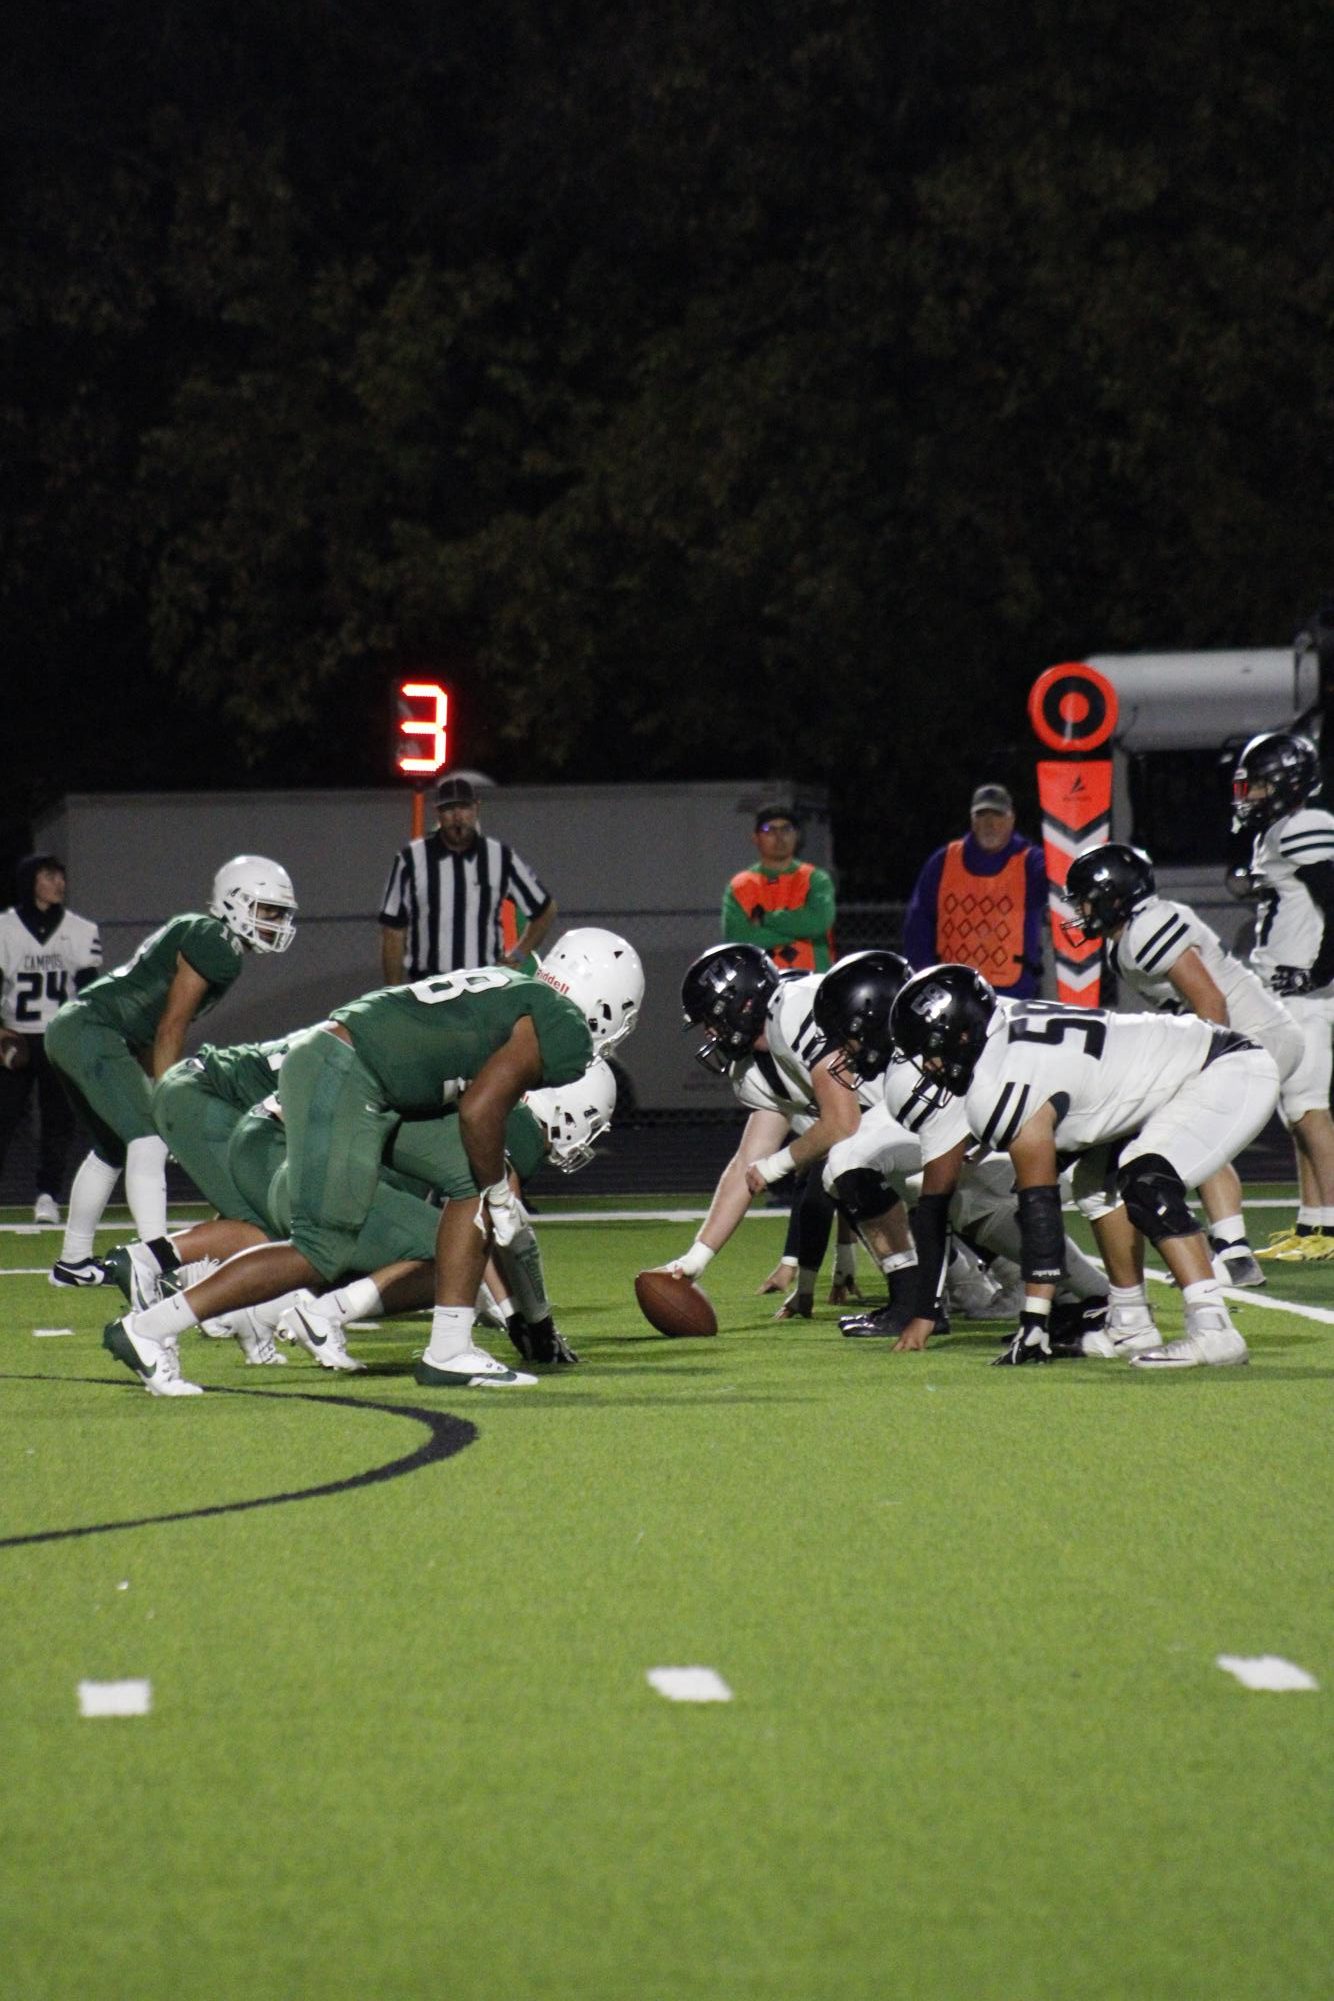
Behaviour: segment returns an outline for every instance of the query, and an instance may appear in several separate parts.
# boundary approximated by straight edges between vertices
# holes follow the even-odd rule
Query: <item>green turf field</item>
[[[636,1316],[631,1275],[685,1246],[689,1224],[573,1220],[553,1201],[540,1224],[558,1317],[584,1363],[528,1392],[435,1396],[410,1380],[424,1321],[353,1334],[367,1376],[245,1367],[232,1344],[182,1341],[188,1374],[227,1395],[151,1400],[98,1345],[114,1294],[48,1288],[57,1234],[0,1232],[4,1484],[0,1520],[4,1631],[0,1993],[6,2001],[417,2001],[753,2001],[1323,1997],[1331,1990],[1329,1725],[1329,1439],[1334,1357],[1334,1267],[1282,1268],[1267,1290],[1326,1317],[1239,1304],[1253,1366],[1152,1379],[1110,1362],[992,1372],[998,1330],[968,1324],[920,1357],[841,1339],[833,1310],[777,1327],[755,1288],[779,1252],[781,1219],[750,1221],[707,1275],[723,1338],[666,1343]],[[1318,1680],[1318,1692],[1254,1693],[1217,1665],[1218,1656],[1281,1656]],[[80,1681],[150,1680],[151,1714],[81,1718]],[[733,1699],[705,1705],[664,1700],[647,1672],[687,1664],[714,1669]]]

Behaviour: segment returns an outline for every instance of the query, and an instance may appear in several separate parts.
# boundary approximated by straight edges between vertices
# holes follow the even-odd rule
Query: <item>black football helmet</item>
[[[1260,734],[1250,740],[1239,755],[1233,774],[1233,831],[1262,832],[1275,821],[1318,795],[1322,777],[1319,755],[1311,739],[1299,733],[1280,731]],[[1265,787],[1262,796],[1255,796],[1256,787]]]
[[[945,964],[923,970],[906,982],[895,1001],[891,1019],[892,1038],[901,1052],[917,1064],[929,1082],[940,1082],[954,1096],[965,1094],[984,1048],[996,1004],[996,992],[976,970],[960,964]]]
[[[884,1073],[894,1052],[889,1022],[895,998],[913,969],[902,955],[891,950],[873,949],[854,953],[839,961],[821,980],[813,1004],[815,1022],[824,1035],[840,1052],[830,1067],[833,1074],[852,1087]]]
[[[1063,921],[1066,930],[1078,938],[1097,939],[1107,937],[1118,926],[1128,921],[1133,912],[1157,892],[1152,860],[1142,850],[1123,843],[1106,842],[1082,851],[1070,864],[1064,889],[1075,914]]]
[[[748,1057],[765,1025],[769,1001],[780,983],[778,966],[756,945],[724,944],[711,948],[692,964],[683,979],[682,998],[685,1026],[699,1025],[711,1031],[707,1040],[696,1052],[697,1060],[715,1074],[726,1075],[731,1065]]]

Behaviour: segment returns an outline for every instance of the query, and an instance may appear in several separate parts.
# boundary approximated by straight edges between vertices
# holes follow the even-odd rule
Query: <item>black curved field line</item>
[[[420,1407],[369,1402],[351,1397],[225,1388],[210,1390],[211,1395],[259,1397],[274,1401],[303,1400],[325,1407],[330,1405],[415,1419],[427,1427],[428,1437],[414,1452],[347,1478],[297,1490],[233,1502],[144,1517],[0,1538],[0,1549],[22,1546],[215,1516],[310,1500],[386,1482],[458,1454],[478,1437],[477,1426],[466,1420]],[[96,1378],[97,1385],[121,1388]]]

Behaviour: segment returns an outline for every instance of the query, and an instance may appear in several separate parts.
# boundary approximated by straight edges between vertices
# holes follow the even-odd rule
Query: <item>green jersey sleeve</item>
[[[196,1015],[202,1014],[215,1005],[240,972],[242,948],[217,918],[188,912],[171,919],[143,941],[129,961],[89,984],[78,998],[92,1018],[118,1031],[133,1049],[151,1047],[181,956],[207,981],[207,991]]]

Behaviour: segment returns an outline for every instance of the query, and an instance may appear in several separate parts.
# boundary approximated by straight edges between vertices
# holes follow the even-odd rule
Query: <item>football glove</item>
[[[1277,996],[1283,997],[1304,995],[1312,990],[1312,978],[1310,969],[1283,965],[1272,968],[1268,978],[1269,989]]]
[[[523,1210],[507,1179],[503,1179],[483,1190],[474,1220],[477,1228],[485,1236],[489,1222],[495,1244],[502,1248],[512,1243],[526,1224]]]
[[[508,1324],[509,1338],[522,1359],[531,1363],[567,1366],[576,1364],[579,1359],[555,1325],[550,1315],[537,1322],[529,1322],[516,1315]]]
[[[1032,1363],[1050,1363],[1053,1357],[1046,1316],[1022,1314],[1018,1330],[1003,1352],[994,1359],[993,1366],[1014,1366]]]

